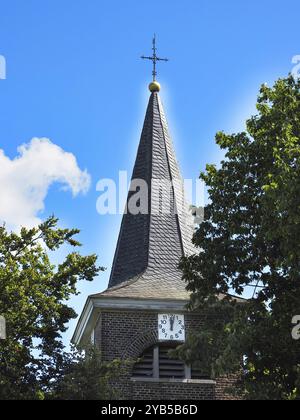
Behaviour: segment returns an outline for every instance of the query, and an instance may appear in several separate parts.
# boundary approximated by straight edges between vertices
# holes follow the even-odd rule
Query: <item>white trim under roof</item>
[[[121,298],[101,296],[97,297],[90,296],[87,300],[85,306],[79,319],[71,341],[75,346],[82,346],[90,340],[91,333],[95,327],[100,314],[104,310],[128,310],[153,311],[155,312],[163,310],[165,312],[178,312],[187,311],[186,306],[188,304],[188,300],[180,300],[162,299],[162,300],[127,298]]]

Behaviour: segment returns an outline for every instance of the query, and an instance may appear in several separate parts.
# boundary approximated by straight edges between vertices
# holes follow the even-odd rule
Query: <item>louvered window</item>
[[[173,379],[185,379],[188,371],[183,361],[169,357],[169,351],[175,348],[172,346],[159,345],[151,348],[144,352],[139,361],[135,365],[133,369],[133,378],[150,378]]]
[[[168,353],[169,353],[170,348],[166,347],[160,347],[159,350],[159,377],[161,378],[184,379],[185,377],[185,367],[184,362],[175,359],[170,357]]]
[[[192,365],[191,370],[191,379],[202,380],[207,380],[211,378],[209,376],[204,374],[202,370],[197,366],[196,365]]]
[[[139,378],[152,378],[153,376],[153,348],[151,348],[144,353],[140,359],[138,363],[135,364],[133,371],[133,376]]]

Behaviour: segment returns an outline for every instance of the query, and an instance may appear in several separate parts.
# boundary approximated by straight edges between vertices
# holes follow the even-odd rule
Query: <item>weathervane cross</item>
[[[161,58],[157,56],[156,51],[157,51],[156,44],[156,35],[154,35],[152,43],[153,44],[152,48],[153,52],[153,55],[151,56],[141,56],[142,60],[143,59],[151,60],[153,63],[153,72],[152,70],[153,82],[157,81],[156,80],[157,73],[156,66],[158,61],[164,61],[166,62],[170,60],[166,58]]]

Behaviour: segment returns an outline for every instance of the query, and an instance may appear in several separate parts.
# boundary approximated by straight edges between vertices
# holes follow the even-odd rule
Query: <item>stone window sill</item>
[[[134,378],[134,377],[130,379],[132,382],[145,383],[172,383],[176,384],[180,383],[193,384],[199,384],[216,385],[216,381],[212,380],[191,379],[169,379],[149,378]]]

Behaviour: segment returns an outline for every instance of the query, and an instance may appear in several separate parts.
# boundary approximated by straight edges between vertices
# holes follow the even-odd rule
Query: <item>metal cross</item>
[[[166,62],[170,60],[166,58],[161,58],[157,56],[156,51],[157,50],[156,45],[156,35],[154,35],[152,43],[153,44],[152,48],[153,52],[153,55],[151,56],[141,56],[142,60],[143,59],[151,60],[153,63],[153,69],[152,73],[153,77],[153,81],[157,80],[156,79],[157,74],[156,67],[157,61],[164,61]]]

